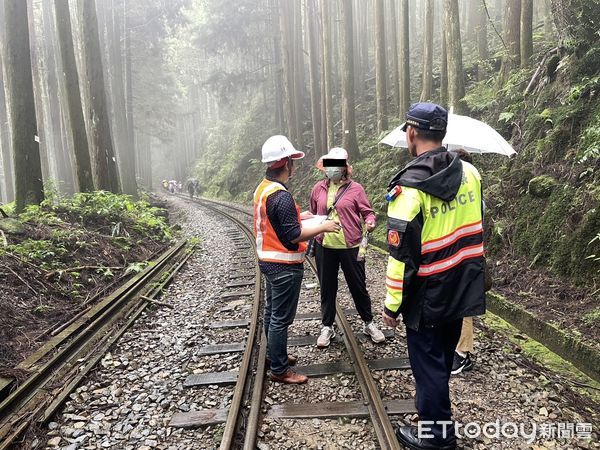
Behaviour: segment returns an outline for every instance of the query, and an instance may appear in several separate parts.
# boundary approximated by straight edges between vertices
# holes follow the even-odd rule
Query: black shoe
[[[464,357],[460,356],[456,351],[454,354],[453,366],[452,369],[451,374],[455,375],[460,373],[464,371],[468,371],[472,370],[474,365],[470,357],[470,353],[468,351]]]
[[[409,426],[403,426],[397,428],[395,432],[397,438],[400,443],[411,450],[456,450],[456,443],[455,438],[451,443],[439,444],[430,439],[423,439],[418,437],[417,427]]]

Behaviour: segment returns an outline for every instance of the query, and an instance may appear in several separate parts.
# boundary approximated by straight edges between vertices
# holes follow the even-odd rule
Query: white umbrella
[[[511,156],[517,153],[508,142],[495,130],[484,122],[465,116],[449,113],[448,123],[446,136],[443,141],[443,145],[447,146],[448,150],[454,150],[462,148],[471,153],[495,153],[507,156]],[[381,140],[380,143],[389,145],[393,147],[407,147],[406,134],[399,126]]]

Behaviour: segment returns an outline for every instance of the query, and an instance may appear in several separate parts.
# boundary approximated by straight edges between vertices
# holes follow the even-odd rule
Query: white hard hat
[[[348,158],[348,154],[346,150],[342,148],[338,147],[337,147],[330,149],[330,151],[322,158],[325,159],[330,159],[347,160]]]
[[[262,162],[270,165],[273,163],[289,157],[293,159],[299,159],[304,158],[305,154],[303,152],[296,150],[290,141],[285,136],[279,135],[274,135],[266,140],[262,147]]]
[[[329,150],[327,154],[320,157],[315,166],[320,170],[324,171],[323,159],[327,160],[331,159],[338,160],[348,160],[348,154],[346,150],[342,148],[336,147]]]

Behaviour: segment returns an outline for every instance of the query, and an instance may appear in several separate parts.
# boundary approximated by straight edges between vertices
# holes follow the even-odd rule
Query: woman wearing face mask
[[[338,272],[341,267],[358,312],[365,324],[364,331],[374,342],[379,343],[385,340],[384,335],[372,321],[371,299],[366,287],[365,262],[357,260],[360,244],[363,234],[363,221],[368,232],[375,228],[375,215],[362,185],[350,179],[351,168],[348,164],[348,154],[343,148],[333,148],[318,161],[317,167],[325,173],[326,178],[315,185],[311,193],[310,212],[319,215],[327,215],[342,226],[340,231],[321,234],[316,238],[315,255],[321,287],[321,301],[322,329],[316,345],[321,348],[327,347],[335,334],[333,327],[336,311],[336,298],[338,287]]]

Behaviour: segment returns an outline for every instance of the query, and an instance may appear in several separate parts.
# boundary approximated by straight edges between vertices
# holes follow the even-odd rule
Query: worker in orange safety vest
[[[290,384],[298,384],[307,382],[307,376],[296,373],[290,366],[296,364],[296,358],[287,354],[288,328],[295,318],[304,270],[303,264],[305,257],[306,241],[324,232],[337,232],[341,228],[335,221],[326,221],[309,226],[302,226],[301,221],[313,217],[309,212],[302,213],[287,188],[286,184],[294,172],[294,161],[305,156],[303,152],[297,150],[285,136],[277,135],[269,138],[262,147],[262,162],[267,165],[266,175],[254,193],[254,231],[260,268],[266,280],[266,296],[264,318],[264,327],[268,343],[268,356],[271,371],[270,380]]]

